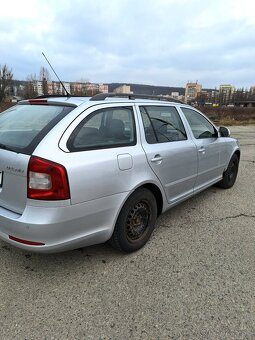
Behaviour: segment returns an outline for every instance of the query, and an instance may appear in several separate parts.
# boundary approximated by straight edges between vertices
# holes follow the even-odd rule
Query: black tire
[[[113,247],[124,252],[129,253],[136,251],[145,245],[152,233],[154,229],[157,216],[157,207],[156,200],[152,192],[144,188],[139,189],[130,196],[124,205],[118,217],[113,234],[109,242]]]
[[[229,163],[226,171],[224,172],[222,180],[217,184],[220,187],[226,189],[231,188],[234,184],[235,183],[238,172],[239,162],[239,157],[235,154],[234,154],[231,159]]]

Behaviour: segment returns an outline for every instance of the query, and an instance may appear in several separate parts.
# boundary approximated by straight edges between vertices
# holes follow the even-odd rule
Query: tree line
[[[199,93],[196,99],[197,104],[203,106],[206,102],[215,103],[222,105],[234,104],[236,102],[244,101],[255,100],[255,91],[252,87],[248,92],[248,89],[241,88],[231,93],[224,94],[217,91],[209,92],[203,91]],[[22,88],[18,86],[15,87],[18,89],[17,96],[24,98],[24,99],[31,98],[38,96],[37,88],[34,83],[39,80],[42,84],[42,93],[46,95],[49,94],[48,84],[51,80],[50,78],[50,74],[47,68],[41,66],[39,76],[32,74],[28,75],[26,79],[25,84]],[[8,97],[10,97],[14,95],[15,80],[13,78],[13,74],[11,69],[5,64],[2,67],[0,64],[0,102],[4,101]],[[73,86],[70,90],[72,95],[92,96],[99,92],[99,90],[92,89],[88,87],[89,82],[81,81],[82,86],[77,87]],[[54,89],[54,85],[50,93],[57,94],[62,94],[62,88]]]
[[[50,94],[54,94],[58,95],[65,94],[64,90],[59,82],[55,81],[51,82],[50,74],[47,68],[41,66],[39,75],[33,74],[28,75],[26,79],[23,83],[25,85],[21,86],[20,85],[21,82],[13,79],[13,74],[11,69],[6,65],[0,66],[0,102],[1,102],[8,98],[15,96],[23,98],[23,99],[34,98],[40,94],[46,95]],[[99,89],[93,87],[89,81],[79,80],[80,86],[76,86],[75,83],[70,88],[70,94],[74,95],[87,96],[92,96],[99,93]],[[42,86],[40,93],[38,93],[38,88],[36,85],[37,80],[41,82]]]
[[[15,81],[13,78],[13,73],[11,69],[5,64],[2,67],[0,64],[0,102],[4,101],[5,99],[13,94],[13,88],[15,85]],[[34,82],[38,80],[38,77],[34,74],[35,75],[31,74],[27,76],[26,83],[23,89],[19,91],[19,95],[24,98],[32,98],[37,96],[38,94],[34,85]],[[50,81],[50,75],[48,71],[45,67],[41,67],[40,71],[39,78],[42,82],[43,91],[46,95],[48,93],[47,84],[48,81]]]
[[[11,87],[13,79],[13,74],[6,64],[2,66],[0,64],[0,102],[2,102],[5,98],[7,94],[9,88]]]

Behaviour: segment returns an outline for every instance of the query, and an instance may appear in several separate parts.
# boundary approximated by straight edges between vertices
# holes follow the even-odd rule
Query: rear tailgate
[[[67,105],[59,102],[53,103],[46,100],[35,100],[27,101],[0,113],[0,207],[5,208],[14,212],[22,214],[26,204],[27,198],[27,172],[29,160],[34,150],[52,128],[64,117],[77,106],[73,105]]]
[[[29,155],[19,154],[18,153],[0,149],[0,206],[17,213],[22,213],[25,207],[27,198],[27,168],[30,157]]]

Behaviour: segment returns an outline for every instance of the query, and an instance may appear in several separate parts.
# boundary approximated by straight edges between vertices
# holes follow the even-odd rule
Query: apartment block
[[[122,93],[129,94],[133,94],[133,91],[131,91],[131,87],[128,85],[122,85],[118,87],[113,90],[114,93]]]
[[[45,82],[35,80],[37,81],[33,81],[33,85],[35,92],[39,95],[47,94],[52,95],[65,95],[67,90],[68,93],[76,95],[85,95],[92,96],[100,92],[104,92],[107,93],[108,91],[108,85],[103,84],[99,84],[87,82],[64,82],[63,80],[62,84],[58,81],[49,81]],[[64,89],[62,85],[63,84],[66,90],[66,91]]]
[[[235,92],[235,86],[234,86],[230,84],[224,84],[219,86],[219,100],[220,104],[228,104],[232,102],[233,96]]]
[[[185,93],[185,102],[188,103],[195,102],[197,99],[199,93],[201,93],[202,89],[202,85],[197,83],[198,82],[192,83],[193,82],[189,82],[186,84]]]

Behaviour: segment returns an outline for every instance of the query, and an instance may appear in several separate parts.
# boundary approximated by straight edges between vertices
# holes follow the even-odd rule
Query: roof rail
[[[90,98],[90,101],[104,100],[107,98],[127,98],[131,100],[136,99],[146,99],[163,101],[174,102],[184,104],[184,102],[176,99],[174,98],[162,96],[152,95],[137,94],[121,93],[99,93],[101,94],[97,94]]]

